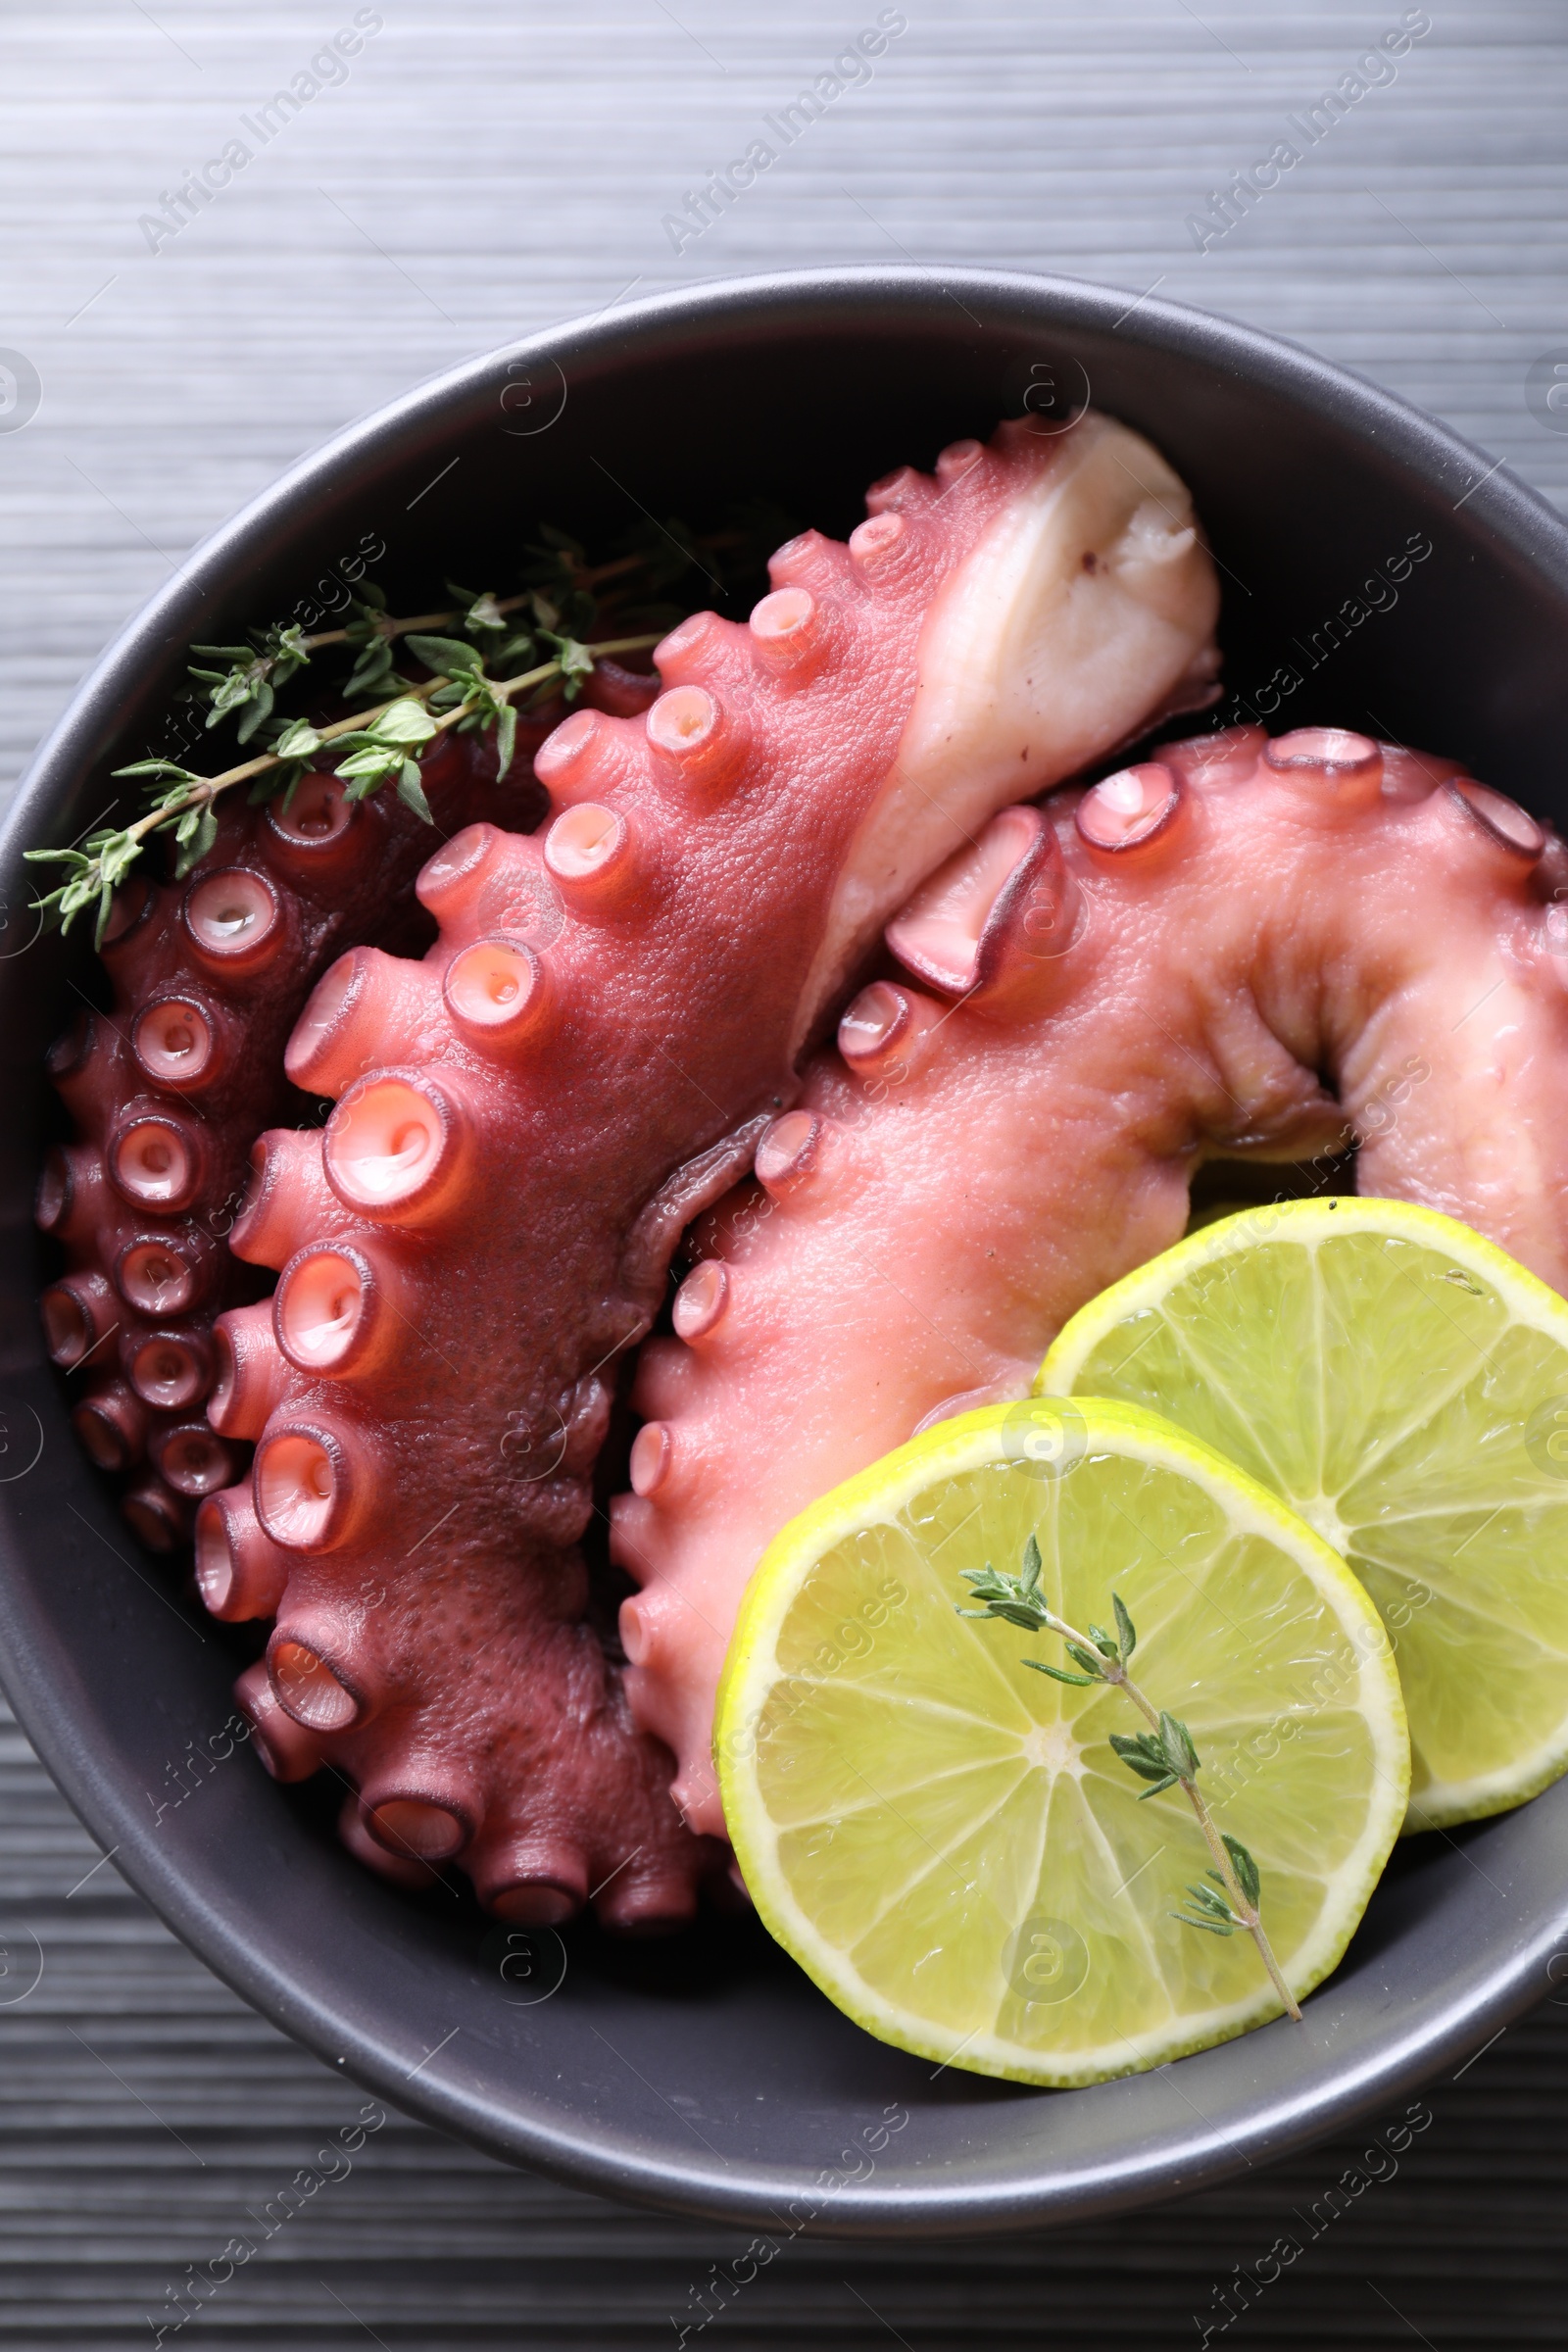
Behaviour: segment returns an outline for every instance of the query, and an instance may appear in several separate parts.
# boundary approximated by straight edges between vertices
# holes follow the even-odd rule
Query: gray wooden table
[[[1567,343],[1568,14],[1551,0],[1300,6],[1229,1],[911,0],[873,74],[843,91],[744,199],[697,237],[680,230],[685,196],[883,13],[869,0],[779,9],[666,0],[383,0],[348,69],[311,63],[355,8],[225,0],[7,0],[0,101],[0,770],[12,778],[102,642],[212,524],[335,425],[433,368],[550,319],[708,275],[779,265],[908,257],[1043,267],[1200,303],[1303,341],[1441,415],[1549,496],[1568,503],[1568,421],[1530,398],[1531,369]],[[1544,2004],[1431,2096],[1415,2134],[1397,2121],[1189,2201],[1063,2236],[893,2250],[799,2242],[706,2330],[715,2347],[1200,2344],[1495,2346],[1568,2342],[1568,2014]],[[177,2309],[180,2280],[271,2201],[359,2098],[243,2007],[172,1938],[91,1846],[14,1728],[0,1734],[0,2332],[16,2347],[145,2345]],[[670,2346],[737,2233],[634,2214],[532,2180],[397,2119],[187,2325],[213,2339],[320,2352],[360,2346]],[[1270,152],[1377,37],[1403,22],[1418,31],[1400,63],[1223,235],[1210,194]],[[187,173],[239,136],[254,150],[229,185],[172,233],[157,219]],[[264,141],[240,127],[301,74],[322,84]],[[1240,2318],[1236,2276],[1266,2274],[1280,2237],[1300,2247]]]

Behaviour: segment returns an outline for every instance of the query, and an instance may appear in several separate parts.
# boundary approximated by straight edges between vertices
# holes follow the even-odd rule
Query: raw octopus
[[[800,1509],[931,1422],[973,1405],[1026,1396],[1048,1346],[1073,1311],[1183,1234],[1193,1174],[1205,1157],[1306,1158],[1356,1139],[1363,1193],[1423,1201],[1470,1224],[1568,1293],[1561,1118],[1568,1078],[1564,849],[1516,805],[1456,767],[1343,729],[1305,728],[1272,741],[1246,727],[1180,744],[1093,786],[999,812],[887,927],[887,947],[918,983],[877,978],[850,1005],[793,1107],[762,1136],[753,1185],[705,1219],[672,1313],[677,1337],[650,1342],[638,1366],[631,1494],[613,1504],[614,1551],[643,1589],[621,1608],[632,1711],[677,1754],[676,1797],[698,1830],[723,1830],[710,1748],[715,1684],[742,1591],[767,1543]]]
[[[288,1077],[338,1103],[323,1133],[264,1135],[233,1249],[281,1274],[274,1299],[224,1313],[225,1365],[212,1413],[223,1435],[259,1441],[252,1480],[207,1498],[196,1525],[201,1586],[220,1616],[277,1618],[266,1658],[239,1686],[268,1760],[286,1779],[325,1764],[352,1787],[342,1832],[363,1859],[409,1881],[459,1860],[485,1903],[509,1919],[557,1922],[589,1901],[611,1927],[647,1930],[686,1918],[723,1851],[690,1837],[668,1797],[668,1754],[632,1735],[622,1689],[585,1618],[586,1573],[578,1550],[619,1356],[649,1329],[681,1230],[750,1165],[760,1128],[795,1096],[797,1058],[830,1017],[890,912],[998,807],[1098,760],[1164,713],[1212,699],[1217,589],[1184,488],[1147,442],[1092,413],[1058,436],[1018,423],[943,453],[934,480],[906,468],[877,485],[847,547],[809,532],[781,549],[749,627],[696,614],[658,649],[664,691],[640,723],[583,711],[560,728],[535,762],[557,811],[540,839],[470,825],[426,865],[417,888],[441,934],[421,963],[359,947],[321,980],[288,1045]]]
[[[430,852],[431,829],[390,793],[355,805],[333,775],[311,774],[286,801],[223,807],[217,843],[181,884],[133,879],[119,892],[102,953],[114,992],[106,1011],[85,1006],[49,1055],[48,1069],[75,1124],[75,1142],[50,1153],[38,1192],[37,1223],[63,1245],[68,1267],[41,1301],[49,1353],[62,1369],[88,1373],[72,1417],[89,1456],[105,1471],[139,1472],[122,1497],[126,1517],[149,1547],[167,1552],[188,1538],[195,1501],[238,1474],[244,1450],[217,1436],[202,1411],[222,1364],[212,1335],[216,1313],[261,1288],[224,1246],[245,1188],[249,1150],[260,1125],[310,1111],[283,1072],[283,1046],[318,975],[344,948],[366,940],[416,952],[431,928],[414,898],[414,878]],[[523,719],[509,776],[497,779],[493,737],[445,733],[420,771],[441,836],[482,817],[529,830],[546,805],[528,762],[564,713],[561,702]],[[588,682],[589,696],[621,712],[645,709],[658,685],[607,661]]]

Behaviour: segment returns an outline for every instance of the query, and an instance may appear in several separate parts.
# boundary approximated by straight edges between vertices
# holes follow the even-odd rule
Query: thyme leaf
[[[122,828],[99,830],[76,849],[28,851],[25,856],[62,872],[58,885],[33,902],[34,908],[63,929],[94,904],[100,945],[115,893],[154,832],[173,831],[177,874],[187,874],[215,844],[219,799],[243,784],[253,805],[282,795],[284,807],[322,754],[343,755],[335,771],[358,800],[391,784],[406,804],[430,822],[418,765],[420,750],[448,728],[495,733],[499,775],[510,773],[515,755],[517,711],[559,697],[571,704],[601,657],[650,649],[682,616],[683,607],[649,601],[694,572],[722,586],[760,572],[768,551],[796,527],[783,513],[753,502],[716,534],[699,537],[678,521],[640,524],[610,561],[591,566],[581,542],[546,523],[525,548],[518,590],[508,596],[448,582],[449,606],[422,613],[394,616],[385,590],[362,577],[343,624],[309,635],[296,623],[251,628],[245,643],[192,645],[189,671],[208,731],[232,718],[238,743],[252,756],[210,776],[166,758],[149,757],[114,771],[149,787],[146,811]],[[354,657],[336,691],[345,704],[373,706],[326,725],[277,711],[278,693],[335,646]],[[431,676],[416,682],[396,666],[402,646]],[[612,611],[626,634],[602,634]],[[634,585],[643,603],[627,601]]]
[[[1093,1624],[1083,1632],[1053,1612],[1042,1592],[1042,1555],[1034,1534],[1026,1540],[1018,1575],[997,1571],[988,1561],[982,1569],[962,1571],[977,1607],[957,1607],[958,1615],[973,1619],[997,1618],[1027,1632],[1059,1638],[1079,1672],[1070,1672],[1034,1657],[1020,1662],[1059,1683],[1085,1687],[1103,1682],[1120,1690],[1145,1718],[1147,1728],[1135,1734],[1108,1734],[1109,1746],[1144,1787],[1138,1796],[1141,1803],[1178,1787],[1189,1802],[1216,1866],[1206,1873],[1213,1886],[1188,1885],[1183,1909],[1170,1913],[1186,1926],[1226,1936],[1248,1932],[1288,2013],[1298,2022],[1301,2013],[1277,1964],[1261,1921],[1261,1872],[1246,1845],[1215,1825],[1197,1784],[1202,1764],[1187,1725],[1164,1709],[1157,1710],[1127,1670],[1138,1640],[1132,1618],[1119,1594],[1111,1594],[1116,1633]]]

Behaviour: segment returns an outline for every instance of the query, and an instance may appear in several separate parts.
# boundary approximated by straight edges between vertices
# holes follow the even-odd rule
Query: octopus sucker
[[[650,1341],[639,1359],[633,1490],[613,1503],[613,1551],[642,1590],[623,1608],[632,1711],[679,1759],[675,1790],[696,1828],[723,1830],[710,1748],[714,1688],[741,1593],[767,1542],[801,1509],[935,1420],[981,1401],[1023,1396],[1059,1327],[1088,1299],[1181,1238],[1193,1175],[1205,1158],[1305,1159],[1355,1141],[1361,1191],[1440,1207],[1497,1243],[1558,1290],[1568,1292],[1561,1103],[1568,1099],[1568,989],[1553,916],[1557,845],[1525,809],[1457,766],[1343,729],[1306,728],[1271,741],[1247,728],[1163,747],[1129,770],[993,816],[886,927],[887,945],[910,978],[877,978],[845,1008],[836,1045],[812,1060],[791,1120],[814,1125],[807,1181],[779,1185],[758,1153],[769,1213],[744,1189],[698,1224],[688,1285],[726,1298],[720,1346],[676,1336]],[[1032,955],[1030,861],[1065,913]]]
[[[592,1626],[582,1538],[620,1356],[651,1328],[681,1232],[753,1166],[784,1203],[832,1192],[838,1162],[829,1120],[794,1109],[801,1051],[823,1030],[887,919],[953,848],[1017,796],[1020,744],[1037,791],[1110,752],[1177,698],[1209,699],[1218,592],[1185,491],[1146,442],[1092,416],[1059,436],[1010,426],[889,489],[846,546],[808,531],[780,549],[749,623],[693,614],[656,650],[661,690],[644,710],[575,711],[534,756],[552,808],[534,836],[478,821],[437,851],[416,885],[439,935],[421,962],[365,945],[297,993],[286,1071],[335,1103],[322,1130],[264,1132],[232,1246],[240,1259],[280,1272],[270,1332],[242,1301],[225,1313],[215,1420],[258,1443],[249,1486],[226,1489],[204,1518],[208,1581],[226,1612],[275,1613],[266,1685],[249,1675],[240,1700],[292,1774],[313,1751],[357,1791],[343,1833],[357,1856],[395,1877],[458,1865],[500,1917],[558,1921],[587,1904],[621,1933],[678,1925],[726,1872],[722,1846],[693,1833],[669,1796],[669,1751],[632,1720],[623,1674]],[[720,1359],[752,1305],[711,1273],[688,1284],[674,1312],[692,1347]],[[1000,683],[987,640],[998,629],[1028,676]],[[248,906],[228,884],[203,920],[240,923]],[[1078,562],[1086,529],[1107,556],[1092,580]],[[1152,483],[1170,511],[1168,531],[1144,516]]]
[[[49,1154],[37,1192],[37,1224],[62,1247],[68,1269],[43,1298],[46,1344],[61,1368],[114,1369],[147,1410],[133,1414],[115,1385],[84,1399],[75,1424],[98,1464],[132,1473],[180,1420],[199,1413],[224,1363],[210,1335],[223,1309],[255,1296],[257,1285],[224,1246],[246,1186],[246,1162],[259,1128],[306,1111],[283,1050],[319,974],[350,943],[419,937],[413,881],[430,847],[430,830],[389,794],[355,804],[333,774],[305,774],[288,803],[227,808],[214,848],[183,883],[132,876],[120,891],[101,952],[113,997],[107,1008],[81,1012],[49,1055],[48,1070],[75,1128],[75,1140]],[[524,757],[498,782],[493,747],[484,737],[444,736],[423,766],[424,789],[443,831],[487,814],[526,826],[543,805]],[[179,1486],[142,1482],[126,1498],[131,1523],[146,1540],[156,1509],[160,1549],[190,1537],[190,1472]],[[541,742],[549,726],[534,721],[523,752]]]

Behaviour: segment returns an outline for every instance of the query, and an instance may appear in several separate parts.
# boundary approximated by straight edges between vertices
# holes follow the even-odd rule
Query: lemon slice
[[[1409,1831],[1481,1817],[1519,1804],[1568,1768],[1568,1303],[1500,1250],[1455,1220],[1401,1201],[1343,1198],[1256,1207],[1197,1234],[1098,1298],[1065,1327],[1035,1384],[1043,1393],[1105,1395],[1161,1411],[1279,1494],[1342,1553],[1372,1595],[1389,1630],[1407,1703],[1413,1758]]]
[[[1145,2069],[1234,2035],[1282,2011],[1251,1937],[1203,1934],[1171,1916],[1211,1857],[1180,1788],[1140,1802],[1138,1781],[1109,1744],[1145,1727],[1128,1696],[1102,1684],[1071,1689],[1024,1667],[1026,1656],[1067,1665],[1060,1640],[959,1617],[967,1568],[1017,1571],[1031,1534],[1044,1554],[1043,1596],[1071,1623],[1110,1625],[1116,1592],[1138,1629],[1133,1674],[1153,1704],[1186,1722],[1201,1763],[1198,1784],[1220,1830],[1241,1839],[1261,1869],[1263,1929],[1298,2000],[1335,1967],[1365,1906],[1405,1812],[1409,1751],[1396,1677],[1377,1616],[1339,1557],[1268,1493],[1165,1422],[1113,1403],[1029,1400],[964,1414],[912,1441],[799,1516],[772,1544],[747,1591],[719,1691],[714,1740],[727,1822],[746,1882],[766,1924],[829,1997],[873,2034],[946,2065],[1058,2086]]]

